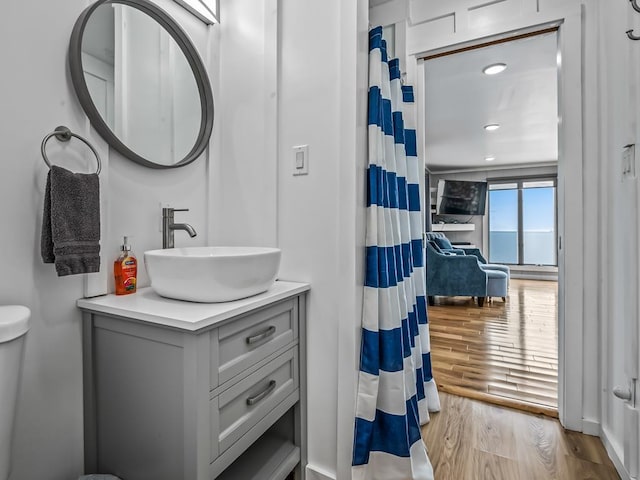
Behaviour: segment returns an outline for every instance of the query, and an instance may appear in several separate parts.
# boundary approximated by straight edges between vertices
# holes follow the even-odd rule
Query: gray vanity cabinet
[[[77,301],[84,312],[85,467],[88,473],[111,473],[125,480],[285,480],[292,471],[297,479],[303,479],[306,456],[305,433],[305,337],[306,285],[277,281],[278,295],[262,294],[252,298],[226,304],[212,304],[209,311],[205,305],[164,299],[143,288],[136,299],[110,296]],[[177,302],[182,320],[170,314]]]

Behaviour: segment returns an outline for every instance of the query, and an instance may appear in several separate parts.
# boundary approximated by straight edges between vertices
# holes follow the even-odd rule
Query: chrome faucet
[[[188,211],[188,209],[163,208],[162,211],[163,221],[162,225],[163,243],[163,249],[170,248],[174,248],[174,234],[175,230],[184,230],[189,234],[191,238],[195,237],[197,234],[195,230],[191,225],[184,223],[174,223],[174,212],[181,211]]]

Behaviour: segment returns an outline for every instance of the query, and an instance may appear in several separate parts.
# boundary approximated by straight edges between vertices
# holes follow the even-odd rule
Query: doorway
[[[435,306],[429,307],[434,375],[442,391],[558,417],[559,309],[558,264],[558,197],[563,198],[562,182],[558,182],[558,31],[554,26],[524,35],[427,56],[423,59],[425,102],[425,157],[431,183],[463,181],[486,182],[489,208],[485,215],[467,216],[445,214],[437,208],[433,215],[434,230],[442,231],[459,250],[470,252],[476,247],[489,262],[510,265],[511,273],[506,300],[497,298],[483,307],[476,306],[471,299],[458,296],[436,297]]]
[[[508,0],[499,4],[456,0],[438,4],[438,8],[424,7],[407,10],[402,2],[385,3],[371,11],[370,24],[395,24],[395,45],[401,64],[406,60],[407,81],[415,86],[418,99],[424,96],[424,59],[432,55],[470,48],[496,40],[505,39],[547,28],[558,28],[559,159],[558,184],[563,195],[558,197],[558,273],[560,289],[567,288],[559,293],[558,316],[559,355],[558,384],[559,418],[565,428],[597,434],[598,424],[594,419],[599,413],[598,387],[591,374],[599,369],[598,356],[585,354],[598,348],[598,306],[597,285],[585,281],[586,276],[597,275],[597,264],[584,264],[585,255],[594,255],[599,231],[595,222],[585,216],[585,208],[594,209],[595,198],[585,197],[585,191],[597,189],[597,181],[584,168],[598,168],[597,139],[593,132],[599,127],[596,97],[583,98],[583,91],[593,92],[594,81],[583,82],[583,70],[593,79],[597,72],[594,62],[585,61],[584,48],[596,49],[595,37],[585,34],[583,20],[583,6],[579,1],[551,2]],[[420,155],[424,160],[424,102],[417,102],[418,146]],[[591,134],[583,139],[583,129]]]

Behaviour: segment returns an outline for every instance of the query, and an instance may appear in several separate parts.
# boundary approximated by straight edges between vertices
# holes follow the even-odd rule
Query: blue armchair
[[[448,255],[441,251],[437,251],[438,247],[430,242],[426,242],[426,289],[430,305],[434,304],[433,296],[466,296],[477,297],[479,306],[484,305],[484,299],[488,296],[487,291],[489,272],[482,269],[477,258],[472,255]]]
[[[483,256],[479,248],[455,248],[447,238],[443,232],[427,232],[425,235],[426,240],[435,242],[444,253],[452,253],[466,255],[475,255],[482,264],[487,264],[487,260]]]
[[[425,236],[427,242],[431,241],[435,243],[436,249],[439,248],[442,253],[449,255],[471,255],[477,258],[481,268],[487,270],[499,271],[505,273],[507,277],[507,292],[508,292],[510,277],[510,268],[506,265],[488,263],[478,248],[454,248],[451,243],[447,238],[443,232],[427,232]],[[501,296],[505,302],[506,300],[507,293],[499,295],[493,295],[496,296]],[[497,289],[502,293],[502,288]]]

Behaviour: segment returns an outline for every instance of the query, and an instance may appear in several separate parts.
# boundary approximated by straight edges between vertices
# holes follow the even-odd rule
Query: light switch
[[[302,145],[293,147],[294,157],[294,163],[293,176],[308,175],[308,171],[309,157],[308,153],[309,149],[308,145]]]
[[[623,178],[636,178],[635,157],[635,144],[629,144],[624,147],[622,158],[622,174]]]

